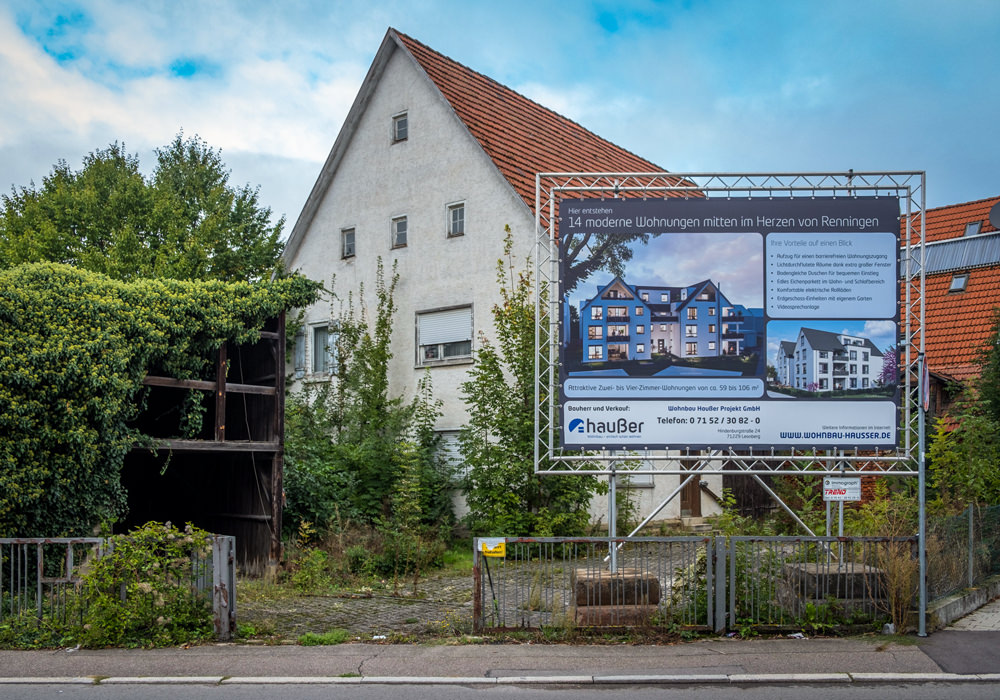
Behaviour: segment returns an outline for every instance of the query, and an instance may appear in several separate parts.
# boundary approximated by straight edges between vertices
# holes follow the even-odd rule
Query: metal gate
[[[890,617],[894,596],[915,591],[897,591],[899,565],[916,567],[916,538],[836,537],[759,537],[691,536],[679,537],[573,538],[475,538],[473,620],[476,631],[522,628],[644,627],[693,631],[829,629],[879,625]]]
[[[93,559],[102,557],[111,547],[111,541],[101,538],[0,538],[0,624],[6,619],[33,616],[37,621],[47,620],[64,625],[80,622],[69,618],[73,613],[82,614],[82,607],[71,603],[80,602],[79,594],[82,576]],[[214,626],[217,639],[226,640],[231,638],[236,622],[235,538],[231,536],[212,535],[212,554],[205,559],[193,551],[191,589],[212,600]]]

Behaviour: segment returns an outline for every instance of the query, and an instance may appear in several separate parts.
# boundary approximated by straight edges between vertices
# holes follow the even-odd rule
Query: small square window
[[[392,219],[391,232],[392,230],[392,248],[406,247],[407,243],[407,219],[405,216]]]
[[[463,236],[465,232],[465,218],[464,203],[461,203],[448,206],[447,236],[452,237]]]
[[[342,254],[342,258],[350,258],[355,256],[355,229],[353,228],[341,229]]]
[[[398,114],[392,117],[392,141],[395,143],[407,140],[408,136],[408,114],[404,112],[405,113]]]
[[[981,231],[982,221],[974,221],[972,222],[967,222],[964,233],[965,236],[973,236],[978,235]]]
[[[969,277],[969,273],[962,273],[953,275],[949,289],[949,293],[955,293],[965,291],[967,287]]]

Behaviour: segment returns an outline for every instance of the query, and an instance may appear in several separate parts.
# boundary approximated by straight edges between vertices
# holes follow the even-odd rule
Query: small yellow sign
[[[480,540],[481,550],[484,556],[491,557],[505,557],[505,538],[481,538]]]

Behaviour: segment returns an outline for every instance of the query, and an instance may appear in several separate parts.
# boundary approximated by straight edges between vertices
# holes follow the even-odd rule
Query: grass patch
[[[343,643],[351,639],[352,636],[350,632],[341,628],[337,628],[321,634],[309,632],[299,637],[298,641],[301,646],[312,646],[335,645]]]
[[[471,574],[473,566],[473,553],[471,544],[467,542],[463,542],[446,550],[443,556],[443,565],[442,570],[446,572],[463,573],[467,573]]]

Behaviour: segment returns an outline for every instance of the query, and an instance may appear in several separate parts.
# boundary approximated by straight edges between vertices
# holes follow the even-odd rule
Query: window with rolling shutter
[[[471,358],[472,352],[472,306],[465,306],[418,313],[416,318],[417,332],[417,364],[421,366]]]

